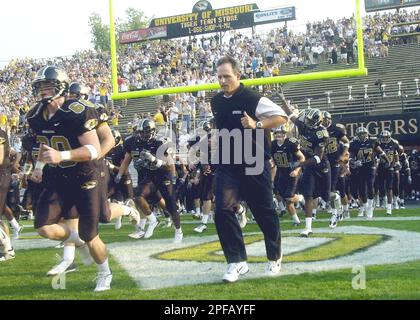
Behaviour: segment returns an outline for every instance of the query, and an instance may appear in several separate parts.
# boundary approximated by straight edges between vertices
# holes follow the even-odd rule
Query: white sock
[[[373,206],[373,199],[368,199],[367,202],[367,208],[372,208]]]
[[[201,214],[201,210],[199,206],[198,208],[196,208],[195,212],[198,216],[199,215]]]
[[[10,222],[11,225],[14,230],[18,230],[20,226],[19,225],[15,218],[13,218]]]
[[[123,212],[123,216],[128,216],[131,212],[131,208],[125,205],[122,205],[124,213]]]
[[[3,245],[5,250],[5,253],[12,250],[13,249],[11,243],[11,241],[9,237],[4,230],[0,227],[0,241]]]
[[[392,210],[392,204],[387,204],[387,210]]]
[[[312,218],[305,218],[306,225],[305,229],[308,230],[312,230]]]
[[[201,222],[204,224],[207,224],[209,219],[209,215],[207,214],[203,214]]]
[[[182,234],[183,233],[181,227],[179,229],[175,229],[175,234]]]
[[[147,215],[147,219],[149,223],[155,223],[157,220],[156,215],[152,212],[148,217]]]
[[[145,219],[141,219],[137,225],[138,228],[142,230],[144,230],[147,222],[149,220]]]
[[[299,218],[297,214],[294,214],[292,217],[292,220],[293,218],[294,222],[299,223],[300,223],[300,222]]]
[[[333,215],[337,215],[338,210],[336,209],[331,209],[331,214]]]
[[[108,257],[105,262],[102,264],[97,264],[97,269],[99,273],[107,273],[107,274],[111,273],[111,271],[109,267]]]
[[[64,247],[64,250],[63,259],[69,261],[74,261],[75,257],[75,246],[73,245],[67,245],[67,243]]]
[[[65,242],[68,242],[75,243],[76,247],[78,247],[84,245],[85,243],[84,241],[80,239],[78,232],[79,231],[76,231],[72,230],[69,237]]]
[[[312,212],[313,215],[316,215],[317,213],[317,209],[313,209]]]
[[[344,211],[349,211],[349,205],[347,204],[348,205],[344,205],[343,208]]]

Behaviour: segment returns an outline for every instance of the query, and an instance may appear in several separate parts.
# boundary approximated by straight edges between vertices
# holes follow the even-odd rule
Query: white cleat
[[[138,240],[144,237],[145,233],[145,231],[141,229],[138,229],[137,231],[133,233],[128,235],[128,237],[129,237],[133,239]]]
[[[145,233],[144,238],[147,239],[151,238],[153,235],[155,229],[159,223],[160,222],[156,220],[155,222],[149,224]]]
[[[337,216],[337,215],[334,214],[334,216],[333,214],[330,222],[329,227],[333,229],[337,227],[338,220],[339,220]]]
[[[207,225],[205,224],[201,224],[195,228],[194,229],[195,232],[200,233],[204,232],[207,228]]]
[[[20,235],[24,227],[21,225],[20,224],[18,229],[13,229],[13,240],[18,240],[20,237]]]
[[[47,276],[55,276],[59,274],[64,274],[76,271],[76,266],[73,260],[62,260],[62,261],[47,272]]]
[[[2,262],[14,259],[15,257],[15,252],[13,249],[11,250],[6,253],[1,253],[0,256],[0,262]]]
[[[94,262],[94,261],[91,255],[88,247],[86,243],[79,247],[77,247],[77,249],[80,255],[80,257],[82,261],[85,266],[89,266],[93,264]]]
[[[95,290],[94,288],[94,292],[101,292],[106,291],[111,289],[111,285],[112,279],[113,277],[112,272],[108,273],[98,272],[97,279],[96,277],[96,282],[97,284]]]
[[[281,257],[276,261],[268,261],[268,262],[265,269],[265,274],[270,276],[274,276],[278,275],[281,269],[281,265],[283,256],[283,253],[281,253]]]
[[[312,230],[308,229],[303,230],[300,234],[300,237],[305,237],[307,238],[313,233]]]
[[[122,226],[122,217],[118,217],[116,220],[115,226],[115,230],[120,230]]]
[[[393,215],[392,214],[392,209],[387,209],[386,215],[387,214],[389,216]]]
[[[183,234],[182,230],[178,231],[179,230],[175,230],[175,234],[173,243],[175,244],[179,244],[182,243],[183,239]]]
[[[239,278],[240,275],[243,275],[249,272],[249,269],[246,261],[242,261],[244,262],[232,263],[228,264],[228,268],[226,273],[224,274],[223,279],[224,282],[231,283],[236,282]]]

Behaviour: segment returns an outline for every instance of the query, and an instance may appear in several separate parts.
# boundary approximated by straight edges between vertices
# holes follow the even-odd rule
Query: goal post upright
[[[361,11],[361,0],[355,0],[356,8],[357,41],[358,57],[358,68],[332,71],[316,72],[301,74],[280,76],[265,78],[251,79],[240,81],[246,86],[255,86],[276,84],[281,83],[283,84],[288,83],[310,81],[331,79],[351,77],[359,77],[368,75],[368,71],[365,65],[363,29]],[[163,95],[202,91],[209,91],[221,89],[218,83],[205,84],[190,86],[184,86],[163,88],[126,92],[120,93],[118,86],[118,76],[117,72],[118,68],[114,14],[113,7],[113,0],[109,0],[110,30],[110,44],[112,72],[112,85],[113,89],[112,100],[131,99]]]

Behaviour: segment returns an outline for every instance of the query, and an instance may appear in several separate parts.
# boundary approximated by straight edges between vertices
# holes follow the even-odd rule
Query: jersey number
[[[70,143],[66,137],[62,136],[52,136],[50,140],[45,136],[37,136],[37,139],[40,144],[45,144],[58,151],[69,151],[72,149]],[[63,162],[58,165],[59,167],[64,168],[68,168],[73,167],[77,165],[77,163],[72,161],[66,161],[68,162]]]

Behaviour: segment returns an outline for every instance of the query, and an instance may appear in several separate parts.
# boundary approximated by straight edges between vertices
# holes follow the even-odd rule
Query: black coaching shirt
[[[265,130],[263,141],[257,141],[256,136],[256,131],[262,129],[252,130],[252,134],[248,138],[244,133],[244,129],[240,121],[244,117],[244,111],[252,118],[257,121],[263,120],[272,116],[280,116],[287,117],[281,107],[277,105],[267,98],[263,97],[250,89],[246,88],[241,83],[240,87],[234,95],[230,97],[226,97],[222,91],[214,96],[211,101],[211,106],[215,119],[217,130],[221,130],[226,129],[230,132],[236,131],[241,134],[230,138],[230,163],[221,160],[228,160],[222,156],[228,150],[222,150],[223,146],[222,139],[218,139],[219,164],[236,165],[245,165],[254,166],[256,163],[246,163],[245,151],[249,146],[252,151],[252,157],[256,156],[257,149],[264,152],[264,160],[269,160],[271,156],[270,130]],[[241,146],[241,158],[236,154],[237,161],[235,161],[235,146],[239,149]]]

